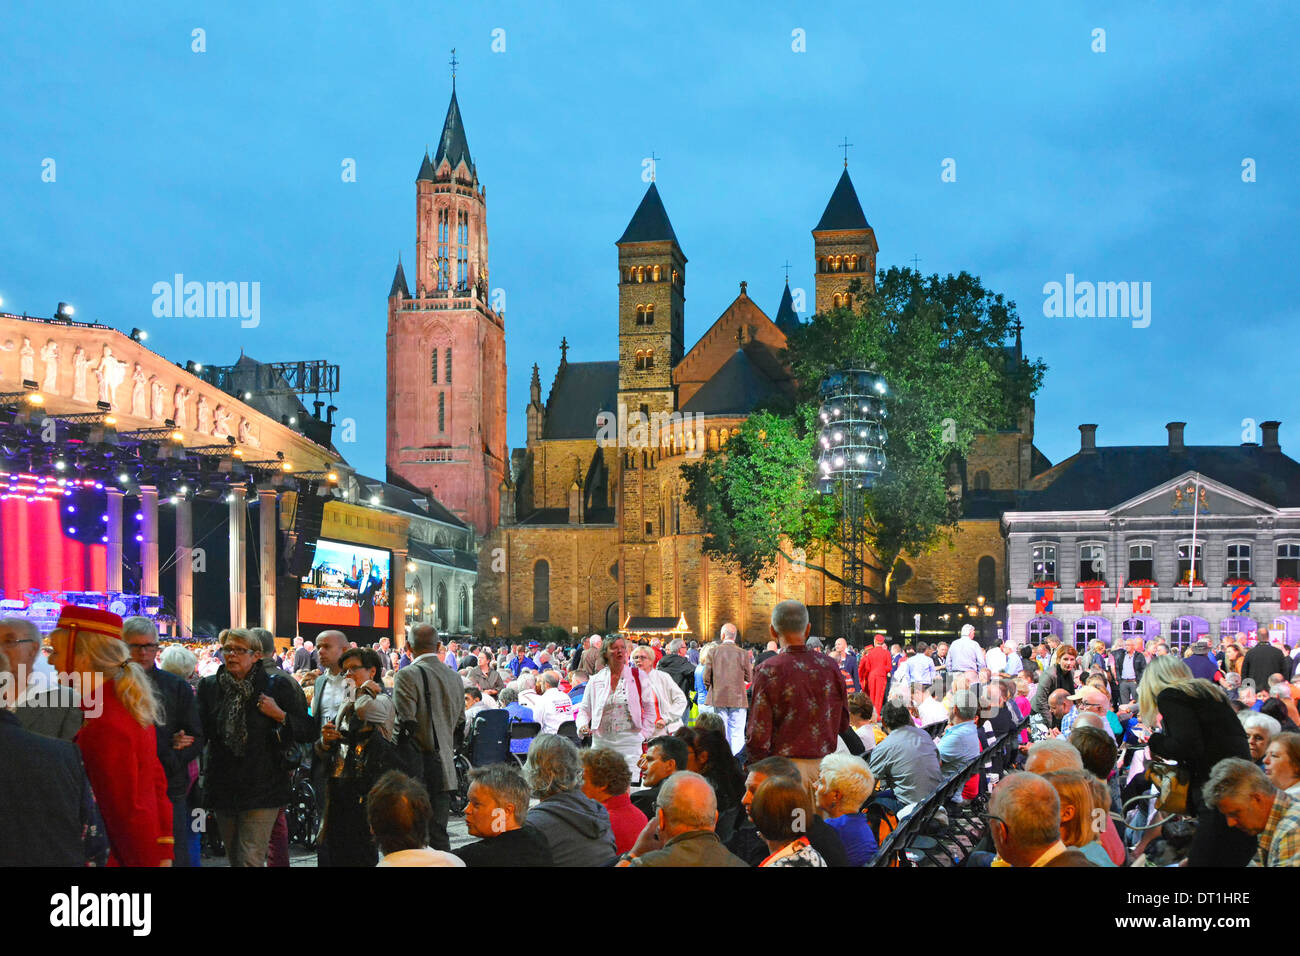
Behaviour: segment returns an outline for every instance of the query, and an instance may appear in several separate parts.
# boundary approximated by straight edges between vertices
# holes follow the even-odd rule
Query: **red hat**
[[[56,627],[74,631],[91,632],[121,640],[123,620],[119,615],[93,608],[68,605],[62,608]]]
[[[883,646],[886,642],[886,637],[882,634],[876,634],[874,638],[874,644]]]

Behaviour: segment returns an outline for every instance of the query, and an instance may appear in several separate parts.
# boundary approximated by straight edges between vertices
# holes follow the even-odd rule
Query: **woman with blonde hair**
[[[171,866],[174,850],[172,805],[168,798],[166,776],[158,758],[155,727],[163,718],[150,678],[139,665],[131,661],[128,647],[121,639],[122,620],[119,616],[92,608],[66,606],[49,638],[54,651],[50,661],[60,674],[71,675],[80,682],[81,705],[86,718],[76,740],[105,825],[111,849],[109,866]]]
[[[1060,770],[1043,774],[1043,779],[1051,783],[1058,793],[1060,808],[1060,827],[1061,841],[1068,847],[1078,848],[1094,865],[1113,868],[1116,864],[1111,860],[1100,839],[1106,828],[1106,809],[1109,797],[1105,793],[1105,786],[1090,773],[1082,770]]]
[[[1256,838],[1228,826],[1221,812],[1203,802],[1202,789],[1216,763],[1225,758],[1251,759],[1246,734],[1226,694],[1214,682],[1194,677],[1185,662],[1174,655],[1153,657],[1145,669],[1138,690],[1139,713],[1144,726],[1154,731],[1149,741],[1150,754],[1176,762],[1189,773],[1189,810],[1199,820],[1188,854],[1188,866],[1245,866],[1256,852]]]

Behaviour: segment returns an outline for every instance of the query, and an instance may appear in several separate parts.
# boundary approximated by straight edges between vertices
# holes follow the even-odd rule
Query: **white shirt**
[[[986,666],[994,676],[1003,673],[1007,662],[1007,655],[999,647],[995,647],[988,650],[985,655]]]
[[[682,726],[681,720],[687,709],[688,703],[685,695],[681,688],[666,671],[655,669],[648,673],[641,671],[642,681],[648,681],[653,692],[658,710],[658,717],[666,723],[661,733],[672,734]]]
[[[327,673],[323,675],[325,682],[321,690],[319,699],[315,703],[318,712],[321,716],[321,724],[334,720],[346,698],[345,687],[348,679],[341,673],[337,675],[331,675]]]
[[[574,708],[571,698],[555,686],[547,690],[538,700],[533,712],[535,721],[541,725],[540,734],[556,734],[561,724],[574,719]]]
[[[945,722],[949,719],[949,714],[943,704],[928,694],[924,694],[918,709],[918,715],[921,727],[926,727],[936,723]]]

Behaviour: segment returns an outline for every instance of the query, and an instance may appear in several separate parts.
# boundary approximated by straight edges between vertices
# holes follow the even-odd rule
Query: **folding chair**
[[[525,761],[527,753],[532,741],[541,731],[541,725],[537,722],[511,722],[509,729],[509,752],[522,767]]]

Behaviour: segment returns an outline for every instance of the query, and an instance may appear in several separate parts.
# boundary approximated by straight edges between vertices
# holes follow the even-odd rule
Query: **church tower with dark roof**
[[[621,237],[617,240],[619,276],[619,396],[629,415],[643,408],[648,413],[674,411],[675,395],[671,374],[684,355],[684,294],[686,258],[681,250],[656,186],[653,181]]]
[[[485,188],[480,185],[468,143],[453,79],[453,90],[434,156],[425,151],[416,180],[417,229],[413,295],[400,263],[388,296],[387,415],[387,465],[390,472],[430,494],[483,536],[499,523],[500,486],[507,472],[504,316],[493,307],[489,283]]]
[[[855,307],[854,295],[848,289],[854,280],[860,280],[862,293],[874,290],[875,265],[878,248],[874,233],[865,216],[848,172],[847,164],[819,221],[813,230],[816,265],[815,288],[815,311],[821,313],[842,306]]]

